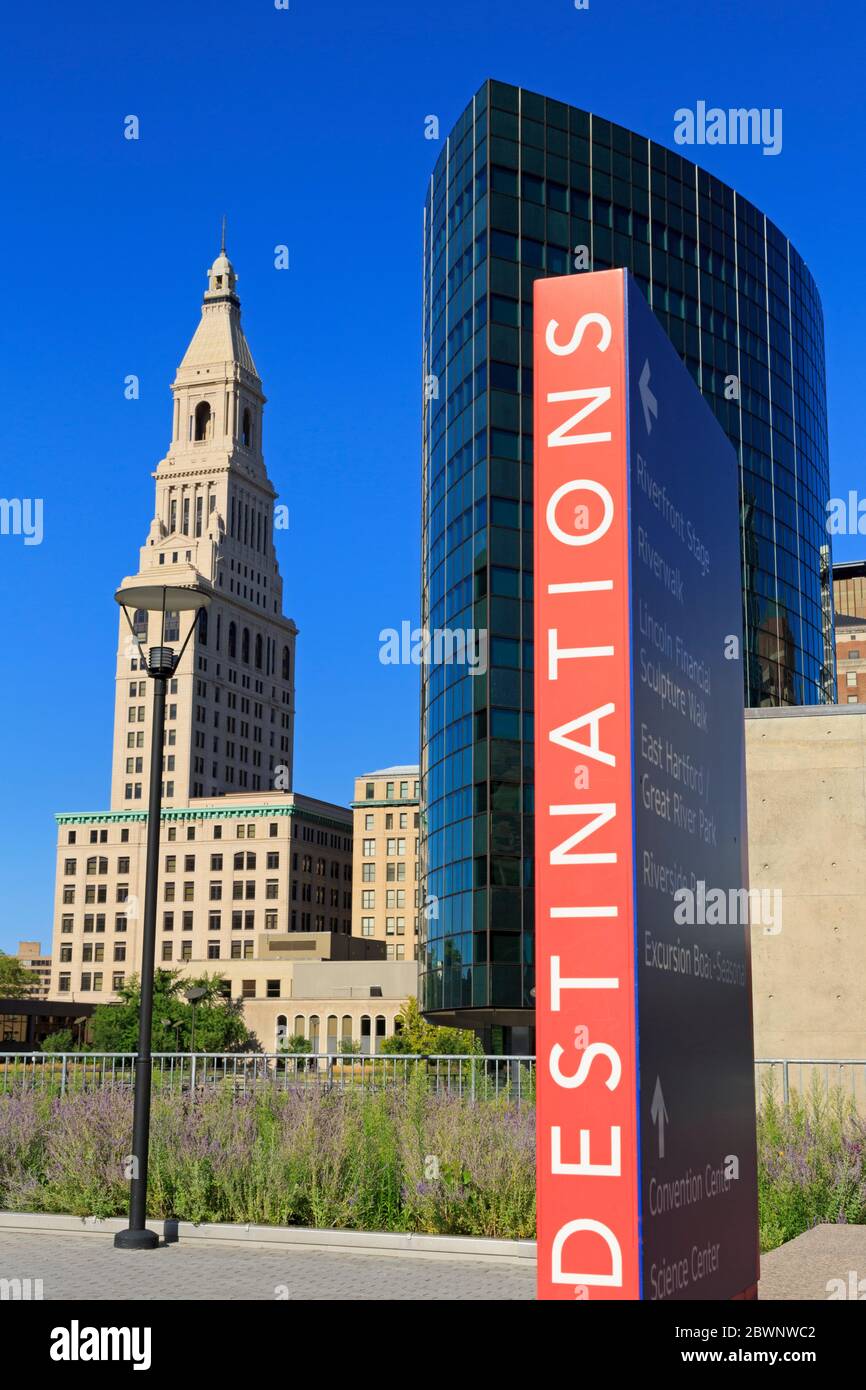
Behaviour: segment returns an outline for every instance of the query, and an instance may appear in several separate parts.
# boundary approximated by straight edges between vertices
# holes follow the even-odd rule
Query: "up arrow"
[[[651,417],[658,418],[658,408],[657,399],[649,387],[650,375],[650,366],[647,358],[644,364],[639,380],[639,388],[647,432],[649,434],[652,428]]]
[[[658,1125],[658,1142],[659,1158],[664,1158],[665,1153],[664,1136],[664,1125],[670,1121],[665,1105],[659,1076],[657,1077],[651,1108],[651,1119],[653,1123]]]

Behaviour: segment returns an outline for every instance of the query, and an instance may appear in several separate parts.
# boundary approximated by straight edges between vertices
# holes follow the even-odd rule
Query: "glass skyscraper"
[[[750,705],[831,703],[835,696],[830,559],[825,522],[829,487],[822,309],[814,281],[793,245],[754,205],[679,154],[586,111],[490,80],[469,103],[445,143],[430,181],[424,212],[422,622],[429,631],[469,628],[488,632],[485,673],[458,662],[422,666],[422,889],[426,903],[420,960],[422,1008],[441,1021],[513,1029],[529,1026],[533,1007],[532,286],[537,277],[628,267],[738,452],[740,470],[745,702]],[[517,1047],[527,1040],[516,1032],[500,1040]]]

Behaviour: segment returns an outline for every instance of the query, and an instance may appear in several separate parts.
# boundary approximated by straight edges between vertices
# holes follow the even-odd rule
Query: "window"
[[[375,856],[376,852],[376,844],[375,839],[364,839],[362,848],[363,856],[367,858]]]
[[[169,941],[163,941],[161,951],[161,958],[163,962],[171,961],[173,957],[173,942]]]
[[[244,447],[250,448],[252,441],[252,435],[251,416],[249,408],[245,408],[243,412],[242,418],[241,441]]]
[[[394,782],[386,782],[386,799],[393,799],[394,795]]]
[[[375,864],[371,862],[364,862],[362,865],[362,882],[375,882]]]
[[[59,975],[58,980],[58,988],[59,992],[69,992],[71,987],[71,974],[64,972]]]
[[[175,899],[175,885],[173,881],[164,883],[164,900],[168,902],[173,902]]]
[[[375,890],[363,890],[361,895],[362,899],[362,908],[370,910],[375,908]]]
[[[220,959],[220,943],[217,941],[209,941],[207,948],[207,957],[209,960]],[[191,947],[191,943],[184,943],[184,945],[189,944]]]
[[[243,980],[241,994],[243,999],[252,999],[256,997],[256,989],[254,980]]]
[[[375,799],[375,787],[373,782],[367,782],[366,785],[365,798],[368,800]]]
[[[194,415],[194,442],[202,442],[210,438],[211,428],[211,409],[208,401],[202,401],[196,407]],[[185,499],[184,505],[185,511],[188,507],[188,499]]]
[[[280,980],[266,980],[266,997],[270,999],[279,998],[280,996]]]
[[[217,871],[221,871],[223,867],[223,857],[221,853],[211,854],[210,867],[212,872]]]

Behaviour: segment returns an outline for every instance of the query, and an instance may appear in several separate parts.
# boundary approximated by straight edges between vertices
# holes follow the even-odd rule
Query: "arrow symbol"
[[[651,1106],[651,1119],[653,1123],[658,1125],[658,1142],[659,1158],[664,1158],[665,1154],[664,1135],[664,1125],[670,1121],[664,1102],[660,1079],[657,1075],[653,1098]]]
[[[650,365],[646,359],[639,380],[639,388],[647,432],[651,433],[652,426],[650,417],[658,418],[658,408],[657,399],[649,387],[650,375]]]

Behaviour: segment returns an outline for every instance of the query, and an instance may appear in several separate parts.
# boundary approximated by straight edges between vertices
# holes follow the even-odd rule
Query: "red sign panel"
[[[631,747],[625,276],[612,272],[536,281],[534,310],[536,858],[538,1121],[538,1292],[545,1299],[640,1298],[636,1028]]]

